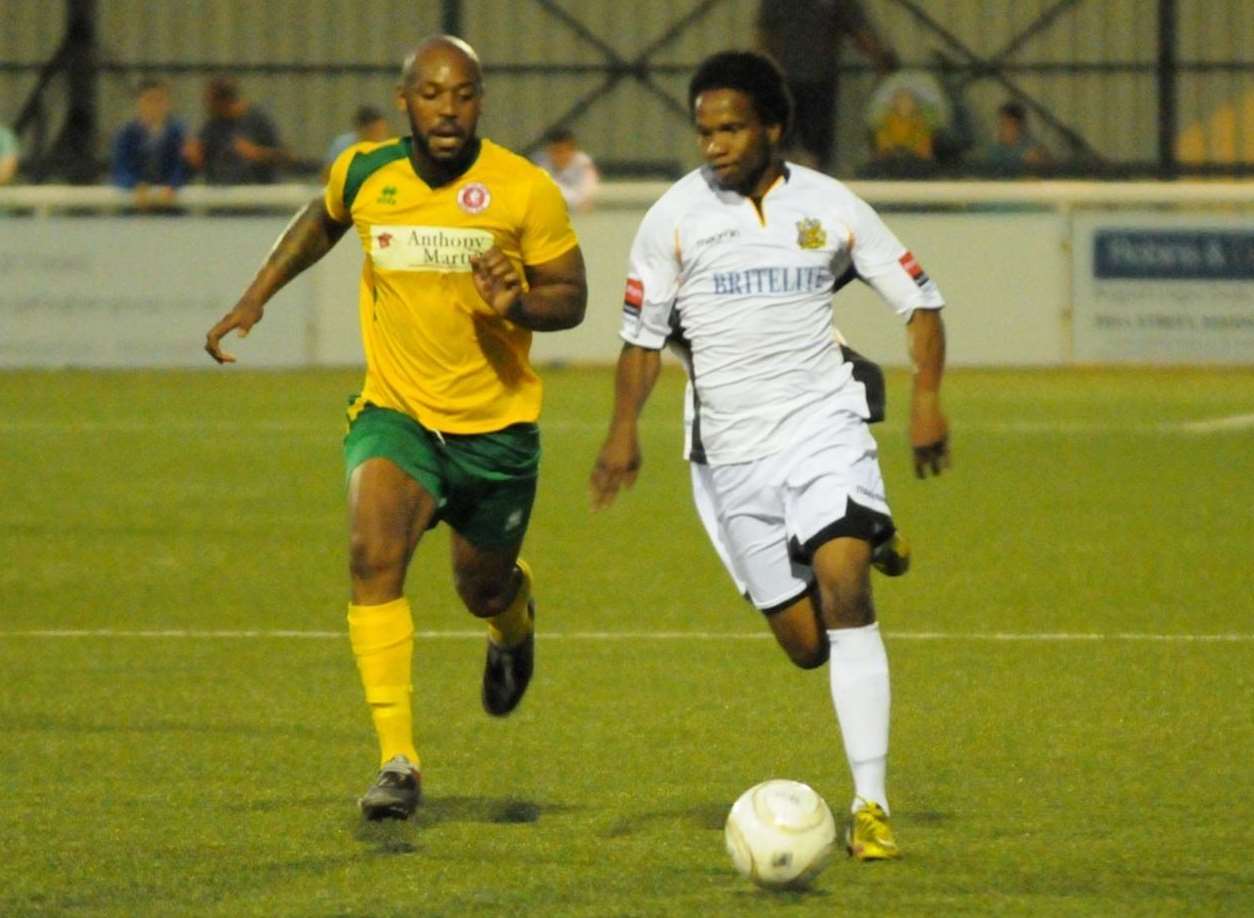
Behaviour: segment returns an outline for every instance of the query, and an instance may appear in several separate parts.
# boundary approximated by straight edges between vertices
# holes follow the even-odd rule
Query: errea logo
[[[391,206],[397,203],[396,198],[398,190],[395,186],[389,185],[382,189],[379,196],[376,201],[378,205]]]

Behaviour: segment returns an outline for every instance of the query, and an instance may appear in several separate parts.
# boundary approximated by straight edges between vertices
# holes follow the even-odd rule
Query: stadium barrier
[[[1254,182],[865,182],[849,183],[879,210],[945,292],[952,364],[975,366],[1046,366],[1098,362],[1254,364]],[[275,185],[226,188],[191,186],[180,192],[181,217],[133,215],[125,192],[101,186],[23,186],[0,189],[0,367],[206,367],[202,335],[233,303],[293,211],[320,193],[315,185]],[[355,301],[361,249],[348,239],[277,296],[254,335],[230,346],[245,366],[353,365],[362,362]],[[536,335],[533,352],[537,362],[609,363],[615,358],[626,257],[639,220],[667,183],[604,184],[597,208],[574,216],[589,269],[589,318],[575,331]],[[859,349],[890,365],[901,365],[905,356],[901,324],[864,285],[852,285],[838,296],[836,322]]]

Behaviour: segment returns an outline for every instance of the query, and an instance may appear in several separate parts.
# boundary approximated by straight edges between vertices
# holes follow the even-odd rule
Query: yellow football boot
[[[864,861],[895,859],[901,856],[886,814],[878,804],[871,802],[864,804],[853,813],[851,823],[846,832],[846,845],[848,853],[857,860]]]

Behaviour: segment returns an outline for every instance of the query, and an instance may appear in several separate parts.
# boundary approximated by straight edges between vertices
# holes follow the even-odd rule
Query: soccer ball
[[[790,780],[776,779],[761,783],[744,792],[731,808],[725,827],[725,843],[734,866],[741,875],[766,888],[796,888],[806,886],[831,862],[836,850],[836,825],[830,809],[821,796],[806,784]]]

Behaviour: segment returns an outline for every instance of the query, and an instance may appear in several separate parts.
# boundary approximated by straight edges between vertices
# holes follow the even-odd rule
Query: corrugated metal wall
[[[333,136],[351,127],[352,113],[359,104],[372,103],[388,111],[401,57],[413,38],[439,30],[438,4],[400,0],[370,0],[353,4],[331,0],[205,0],[201,2],[163,2],[151,0],[101,0],[100,36],[106,57],[130,64],[198,66],[236,73],[246,94],[274,115],[286,144],[302,157],[318,158]],[[193,124],[200,123],[204,72],[178,72],[173,67],[158,71],[170,77],[181,112]],[[118,77],[105,81],[110,90],[103,99],[104,123],[116,123],[130,107],[125,94],[133,79]],[[332,72],[326,67],[364,65],[363,72]],[[403,122],[398,116],[394,121],[399,131]]]
[[[354,108],[365,101],[390,109],[396,67],[409,44],[440,27],[442,3],[432,0],[97,0],[103,61],[115,64],[101,81],[101,124],[104,134],[130,114],[129,88],[141,72],[157,72],[171,79],[180,112],[198,125],[203,78],[214,68],[237,72],[247,94],[275,115],[287,144],[303,157],[318,158],[332,136],[347,128]],[[1046,11],[1062,10],[1052,22],[1020,47],[1007,62],[1035,67],[1006,77],[1085,138],[1102,157],[1116,161],[1152,161],[1157,154],[1157,82],[1151,68],[1157,54],[1156,4],[1143,0],[941,0],[865,0],[865,7],[907,65],[932,66],[938,50],[965,64],[964,54],[926,25],[908,7],[922,10],[980,59],[992,58]],[[682,102],[689,68],[710,51],[749,43],[758,0],[548,0],[556,12],[537,0],[462,0],[463,30],[490,68],[484,132],[509,145],[523,147],[585,95],[602,86],[611,56],[628,64],[685,16],[694,21],[649,58],[657,85]],[[1249,0],[1178,0],[1180,62],[1227,62],[1228,66],[1180,75],[1180,126],[1207,125],[1254,93],[1254,3]],[[629,76],[595,99],[573,125],[592,154],[617,162],[693,164],[696,152],[685,123],[667,102]],[[11,121],[36,82],[34,73],[19,66],[48,61],[60,41],[65,13],[61,0],[0,0],[0,120]],[[849,74],[841,85],[841,171],[847,172],[867,155],[860,113],[874,81],[869,74]],[[965,96],[985,137],[996,106],[1010,96],[993,78],[971,82]],[[1039,135],[1060,155],[1068,152],[1060,135],[1038,122]],[[582,72],[538,73],[536,67],[555,64],[581,66]],[[849,66],[863,63],[851,48],[841,58]]]
[[[439,30],[440,6],[431,0],[368,0],[352,3],[337,0],[98,0],[101,57],[107,68],[100,82],[101,155],[106,154],[109,131],[131,115],[133,85],[142,74],[162,75],[171,83],[178,111],[193,128],[203,119],[201,96],[206,77],[218,71],[237,74],[245,94],[273,114],[286,144],[302,157],[318,159],[333,136],[350,128],[355,107],[368,102],[389,112],[401,58],[416,38]],[[13,63],[42,63],[53,55],[61,38],[65,13],[62,0],[0,0],[0,120],[10,123],[35,84],[35,74],[12,71]],[[404,120],[397,114],[393,122],[399,131]]]
[[[37,83],[37,72],[7,68],[30,64],[41,64],[53,56],[62,38],[64,14],[56,3],[39,3],[34,0],[0,0],[0,123],[11,126],[21,105]]]
[[[630,3],[589,0],[562,3],[594,37],[591,41],[574,26],[527,0],[512,3],[487,1],[467,3],[466,31],[489,66],[510,64],[533,65],[557,62],[604,67],[612,62],[611,54],[624,64],[634,65],[644,49],[649,49],[679,23],[691,17],[692,22],[648,58],[648,65],[681,65],[683,73],[655,73],[652,80],[682,107],[692,64],[715,50],[747,43],[756,5],[754,0],[636,0]],[[695,161],[695,146],[683,115],[635,78],[622,79],[570,124],[594,155],[623,162],[664,162],[686,166]],[[566,75],[493,76],[489,87],[488,130],[520,146],[533,141],[546,125],[606,81],[603,72]]]
[[[1221,162],[1254,161],[1254,74],[1249,67],[1254,57],[1254,1],[1221,2],[1200,0],[1181,0],[1181,60],[1223,60],[1244,63],[1244,68],[1224,68],[1182,76],[1180,83],[1181,126],[1183,131],[1194,129],[1204,136],[1208,158]]]
[[[1053,69],[1046,72],[1008,74],[1008,80],[1082,135],[1102,156],[1116,160],[1153,160],[1156,154],[1157,122],[1155,79],[1153,73],[1091,72],[1069,73]],[[1081,0],[1065,10],[1044,29],[1025,42],[1005,63],[1014,64],[1133,64],[1152,67],[1156,57],[1157,35],[1153,4],[1142,0]],[[1058,0],[932,0],[917,4],[981,60],[992,59],[1041,16],[1058,5]],[[868,4],[883,32],[898,49],[905,63],[926,66],[940,50],[963,65],[970,62],[900,5],[889,0],[878,0]],[[997,106],[1011,97],[1009,89],[994,79],[981,78],[968,85],[965,99],[972,112],[981,142],[988,140]],[[1063,141],[1035,118],[1040,137],[1059,154],[1067,152]],[[858,92],[869,92],[868,80],[863,80]]]

